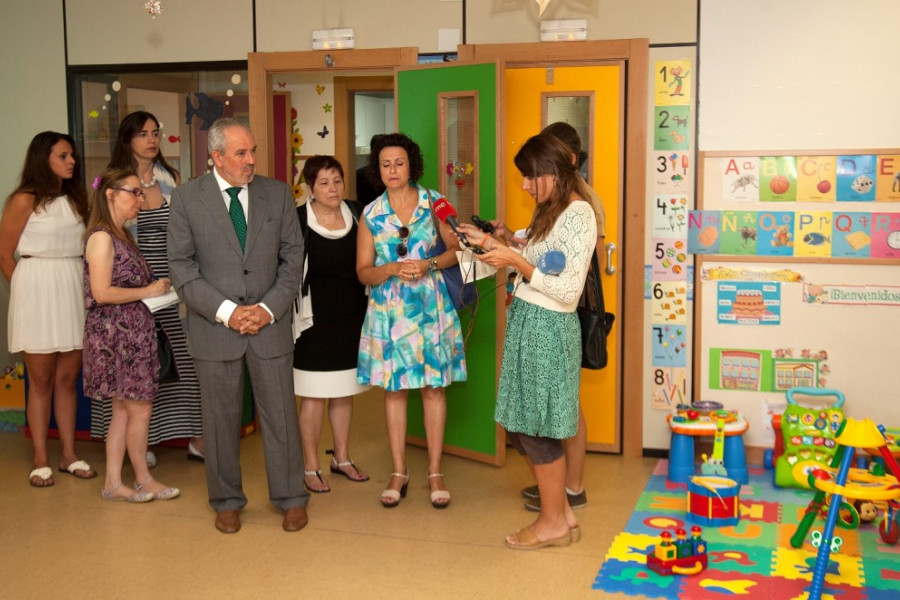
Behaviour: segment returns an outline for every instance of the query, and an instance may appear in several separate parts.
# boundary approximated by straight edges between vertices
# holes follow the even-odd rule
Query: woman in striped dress
[[[133,169],[137,173],[146,196],[137,219],[137,234],[138,246],[157,278],[167,278],[169,274],[166,246],[166,236],[171,191],[180,183],[179,173],[165,159],[161,151],[160,123],[153,114],[142,110],[129,114],[121,121],[109,167]],[[169,440],[189,438],[187,458],[202,461],[203,455],[200,389],[193,362],[188,351],[178,303],[155,312],[154,317],[167,333],[172,345],[179,376],[178,382],[160,383],[151,418],[148,442],[151,446]],[[105,435],[111,415],[107,410],[92,418],[92,434],[97,438]],[[156,457],[149,451],[148,464],[155,465]],[[92,408],[99,409],[100,405],[95,403]]]

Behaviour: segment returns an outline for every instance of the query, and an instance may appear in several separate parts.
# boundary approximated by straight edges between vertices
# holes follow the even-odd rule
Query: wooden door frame
[[[269,176],[274,170],[273,146],[271,137],[274,129],[272,114],[268,109],[272,102],[272,78],[274,73],[316,72],[349,72],[371,70],[390,70],[397,66],[414,65],[418,63],[418,47],[397,48],[366,50],[346,50],[248,53],[248,74],[250,126],[258,146],[256,173]],[[330,55],[331,68],[326,63],[326,55]]]
[[[643,453],[644,337],[644,266],[648,96],[649,76],[649,39],[626,40],[460,45],[458,51],[459,60],[478,61],[504,60],[507,68],[534,66],[584,66],[603,61],[625,61],[626,108],[625,113],[625,156],[620,238],[623,242],[622,281],[618,324],[623,323],[626,311],[628,328],[621,328],[620,396],[622,408],[622,451],[624,455],[640,457]],[[636,310],[630,311],[623,300],[632,299]]]
[[[335,123],[355,123],[355,107],[351,100],[353,94],[357,92],[375,91],[395,93],[394,75],[386,75],[334,77],[334,115]],[[356,181],[355,153],[348,130],[342,136],[335,132],[335,157],[345,168],[345,190],[357,190]],[[358,194],[354,194],[354,199],[359,199]]]

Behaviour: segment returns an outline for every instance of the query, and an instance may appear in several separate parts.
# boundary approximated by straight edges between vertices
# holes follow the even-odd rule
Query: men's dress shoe
[[[292,507],[284,510],[284,517],[282,526],[285,531],[290,532],[299,531],[307,525],[308,521],[307,511],[305,507]]]
[[[215,525],[216,529],[223,533],[229,534],[238,532],[241,528],[241,524],[238,510],[228,509],[230,510],[223,510],[218,512],[215,521]]]

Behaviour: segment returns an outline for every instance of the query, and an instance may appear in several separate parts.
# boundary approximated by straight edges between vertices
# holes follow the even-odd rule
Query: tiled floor
[[[181,499],[137,505],[100,500],[104,450],[102,443],[80,442],[79,454],[101,471],[101,477],[85,482],[57,472],[53,488],[35,489],[26,482],[31,463],[30,441],[20,434],[0,433],[0,597],[13,599],[204,598],[487,598],[627,598],[590,590],[611,539],[622,530],[657,460],[589,454],[586,471],[587,507],[577,513],[583,529],[583,540],[568,547],[528,552],[508,550],[503,543],[504,536],[531,522],[535,515],[524,510],[518,489],[532,482],[523,461],[510,449],[507,465],[500,468],[446,456],[443,467],[453,503],[441,512],[429,505],[424,449],[409,447],[408,458],[411,479],[408,496],[397,509],[383,510],[378,499],[390,471],[380,391],[371,391],[357,399],[350,455],[373,476],[368,483],[355,483],[341,477],[330,477],[331,493],[313,496],[309,509],[310,523],[301,533],[283,533],[280,514],[268,502],[260,434],[250,435],[242,441],[243,484],[250,502],[242,514],[243,529],[235,535],[223,535],[213,528],[214,512],[208,507],[203,464],[187,461],[184,449],[158,448],[159,466],[152,472],[157,479],[182,489]],[[60,446],[53,440],[50,454],[58,462]],[[322,442],[322,459],[329,442],[327,425]]]

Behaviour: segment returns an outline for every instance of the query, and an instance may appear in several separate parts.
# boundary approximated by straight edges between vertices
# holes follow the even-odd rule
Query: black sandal
[[[331,454],[332,458],[330,468],[331,473],[342,475],[351,481],[358,482],[364,482],[370,479],[369,475],[362,474],[353,461],[349,460],[345,462],[337,462],[333,450],[326,450],[326,454]],[[351,476],[347,471],[342,470],[349,467],[353,469],[357,476],[356,478]]]
[[[309,491],[313,493],[327,493],[331,491],[330,488],[322,476],[322,470],[306,470],[304,473],[304,487]],[[310,476],[314,476],[318,479],[321,484],[325,486],[325,489],[314,489],[309,486],[306,482],[305,478]]]

